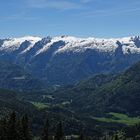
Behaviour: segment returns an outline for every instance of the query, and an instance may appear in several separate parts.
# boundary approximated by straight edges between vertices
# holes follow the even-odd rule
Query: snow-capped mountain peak
[[[17,38],[13,38],[5,39],[3,42],[1,47],[0,45],[0,50],[13,51],[14,51],[20,48],[20,46],[23,42],[27,41],[31,43],[31,46],[35,46],[33,45],[40,40],[42,39],[40,37],[26,36],[24,37]]]
[[[57,48],[54,53],[61,53],[66,51],[67,52],[83,52],[87,50],[88,49],[94,49],[103,52],[114,52],[115,50],[118,46],[117,42],[120,42],[122,49],[124,53],[127,53],[128,48],[130,52],[135,53],[139,53],[140,51],[139,49],[140,45],[140,38],[139,36],[133,37],[115,38],[108,39],[100,38],[95,38],[91,37],[87,38],[78,38],[71,36],[63,36],[42,38],[38,37],[28,36],[24,36],[26,37],[16,38],[12,38],[4,40],[0,48],[0,50],[10,51],[14,51],[20,48],[22,43],[26,41],[30,42],[30,45],[27,47],[25,47],[25,50],[22,50],[22,53],[24,53],[28,51],[32,48],[33,48],[36,43],[40,41],[44,41],[44,45],[38,49],[37,50],[35,55],[37,55],[46,51],[55,43],[61,41],[65,44]]]
[[[70,84],[77,81],[87,77],[93,74],[101,73],[114,72],[122,70],[134,63],[140,60],[140,38],[139,36],[119,38],[113,38],[109,39],[89,37],[90,38],[79,38],[71,36],[67,36],[47,37],[43,38],[30,36],[26,36],[24,37],[18,38],[0,39],[0,60],[6,60],[18,64],[29,72],[36,77],[42,80],[46,83],[53,84]]]

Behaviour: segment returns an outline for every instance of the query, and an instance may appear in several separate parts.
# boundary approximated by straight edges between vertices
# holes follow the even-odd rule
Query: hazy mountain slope
[[[94,74],[105,73],[112,73],[120,71],[125,69],[130,66],[134,63],[140,60],[140,37],[132,37],[113,39],[84,38],[78,38],[67,36],[39,38],[40,37],[28,37],[8,39],[0,39],[0,60],[5,60],[13,62],[19,65],[36,77],[42,80],[46,84],[54,85],[52,84],[65,85],[72,84],[78,81],[86,78]]]
[[[33,77],[22,68],[20,66],[10,63],[6,61],[0,61],[0,88],[10,89],[19,90],[30,90],[28,91],[36,90],[40,90],[44,87],[42,83],[36,78]]]
[[[20,114],[30,113],[28,114],[32,115],[30,114],[36,110],[31,104],[30,104],[21,100],[19,96],[17,96],[16,92],[8,90],[2,89],[0,89],[0,117],[1,117],[8,114],[9,113],[13,111],[15,111]]]
[[[54,93],[54,98],[59,102],[69,101],[70,103],[68,107],[76,111],[77,112],[90,115],[103,115],[104,113],[111,112],[117,112],[124,113],[130,115],[136,116],[139,115],[140,111],[140,62],[134,65],[123,73],[119,74],[118,76],[110,75],[98,75],[85,81],[78,84],[72,87],[66,88],[59,90]]]

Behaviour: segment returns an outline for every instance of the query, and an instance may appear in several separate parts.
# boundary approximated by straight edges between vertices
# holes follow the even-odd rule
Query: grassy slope
[[[92,118],[98,121],[110,123],[119,123],[127,125],[134,125],[140,123],[140,118],[138,117],[130,117],[125,114],[111,112],[111,113],[108,114],[112,116],[110,117],[100,117],[102,118],[98,117],[94,117]]]
[[[47,108],[49,106],[47,104],[39,102],[31,102],[37,109],[41,110]]]

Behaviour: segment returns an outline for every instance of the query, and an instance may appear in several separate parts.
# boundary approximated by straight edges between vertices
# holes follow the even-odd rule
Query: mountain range
[[[85,128],[89,135],[96,131],[103,132],[108,130],[117,129],[119,127],[136,124],[140,122],[139,116],[140,112],[140,67],[140,36],[116,39],[78,38],[67,36],[54,37],[54,38],[49,37],[43,38],[27,36],[22,38],[4,39],[0,39],[0,107],[1,117],[6,115],[14,109],[19,114],[28,113],[33,120],[33,124],[34,132],[38,131],[42,125],[44,116],[47,114],[55,124],[57,120],[65,120],[66,125],[65,128],[66,132],[73,134],[77,133],[81,127]],[[52,86],[57,87],[52,90],[48,88]]]
[[[90,38],[79,38],[68,36],[48,37],[44,38],[29,36],[20,38],[16,38],[0,39],[0,61],[6,61],[10,63],[14,64],[18,66],[23,70],[34,78],[42,82],[43,84],[51,86],[54,85],[61,85],[65,86],[68,85],[72,85],[79,81],[87,78],[93,75],[98,74],[105,73],[103,74],[112,73],[116,73],[122,71],[126,69],[136,62],[140,60],[140,36],[131,37],[106,39]]]

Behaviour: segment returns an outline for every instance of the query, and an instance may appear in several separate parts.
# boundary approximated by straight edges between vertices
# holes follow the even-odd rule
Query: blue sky
[[[136,35],[140,35],[140,0],[0,0],[0,38],[11,37],[16,37],[29,35],[40,36],[45,36],[70,35],[80,37],[86,37],[90,36],[97,37],[103,37],[107,38],[114,37],[119,37]]]

